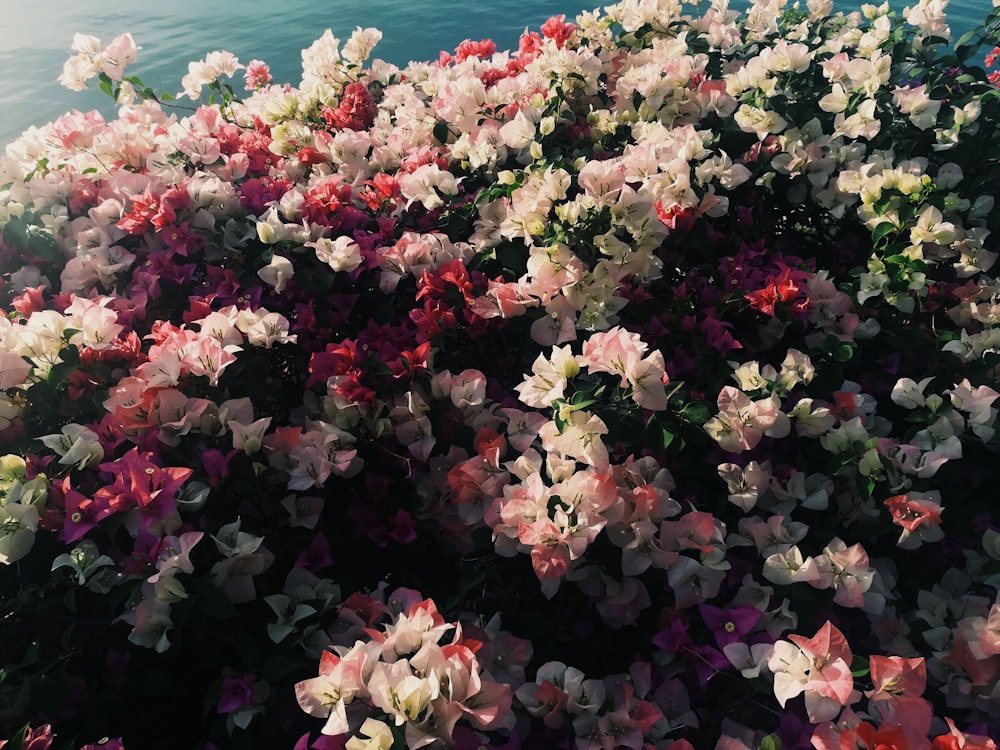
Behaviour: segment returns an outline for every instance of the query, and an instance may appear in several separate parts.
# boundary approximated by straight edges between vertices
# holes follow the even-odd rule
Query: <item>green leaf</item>
[[[704,402],[696,401],[692,401],[685,405],[681,410],[681,416],[688,421],[697,425],[704,425],[711,417],[711,412],[708,406]]]
[[[855,677],[862,677],[868,675],[870,670],[868,660],[858,655],[854,655],[851,665],[851,674]]]
[[[113,89],[110,81],[101,80],[99,84],[100,90],[110,97],[114,99],[115,97]]]
[[[505,244],[500,246],[496,250],[496,258],[504,269],[519,275],[525,271],[526,267],[526,253],[517,249],[513,244]]]
[[[57,244],[50,234],[36,228],[31,228],[28,233],[27,245],[29,250],[35,255],[44,260],[55,262],[63,259],[63,255]]]
[[[764,737],[761,741],[760,750],[781,750],[782,744],[780,738],[775,734],[771,734]]]
[[[667,400],[669,400],[684,385],[683,381],[676,381],[670,383],[665,386],[665,392]]]
[[[663,449],[668,448],[675,438],[675,434],[669,430],[663,429],[661,432],[661,444]]]
[[[18,733],[13,736],[8,744],[3,747],[11,749],[9,750],[23,750],[24,742],[28,732],[30,729],[30,724],[25,724]]]
[[[441,144],[445,144],[448,142],[448,138],[450,131],[447,123],[443,121],[437,121],[433,129],[433,135],[436,141],[440,142]]]
[[[884,238],[898,228],[891,222],[885,221],[876,226],[872,233],[872,242],[876,245]]]
[[[60,359],[65,363],[73,365],[79,364],[80,358],[78,347],[74,345],[70,345],[63,348],[60,352]],[[65,338],[70,338],[78,332],[68,328],[64,333]]]
[[[972,30],[962,35],[955,43],[955,47],[961,47],[967,45],[969,42],[978,37],[978,31]]]
[[[18,218],[11,218],[3,230],[3,241],[12,248],[17,249],[22,249],[26,247],[28,239],[27,227],[23,220]]]
[[[76,365],[68,362],[60,362],[51,367],[46,381],[57,388],[70,377],[70,376],[76,369]]]
[[[846,362],[852,360],[854,353],[854,348],[849,344],[845,343],[837,347],[832,353],[835,360],[839,362]]]

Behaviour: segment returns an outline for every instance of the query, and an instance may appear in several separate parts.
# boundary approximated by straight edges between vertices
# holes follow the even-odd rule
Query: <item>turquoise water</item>
[[[180,91],[180,79],[187,71],[187,63],[219,48],[233,52],[244,63],[255,57],[268,61],[276,81],[298,82],[301,76],[300,53],[328,28],[342,40],[357,26],[376,26],[385,34],[374,55],[400,65],[412,60],[436,59],[439,50],[451,50],[464,39],[492,38],[501,50],[514,46],[525,26],[536,30],[549,16],[564,12],[570,18],[595,7],[593,0],[506,0],[503,4],[482,0],[286,0],[279,4],[266,0],[176,0],[158,6],[129,0],[45,0],[44,11],[24,0],[3,0],[4,9],[0,13],[0,146],[9,142],[30,125],[48,122],[67,110],[100,108],[107,114],[110,101],[96,91],[73,93],[54,82],[69,54],[74,31],[96,36],[106,43],[119,33],[130,32],[142,49],[130,72],[157,90]],[[990,6],[989,0],[956,0],[949,6],[949,20],[956,36],[981,21]],[[858,5],[841,1],[837,7],[847,11]]]

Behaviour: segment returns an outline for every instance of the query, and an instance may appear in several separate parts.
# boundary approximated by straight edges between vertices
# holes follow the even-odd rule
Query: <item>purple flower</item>
[[[230,713],[251,704],[253,699],[253,687],[257,680],[256,675],[248,674],[240,678],[223,677],[222,690],[216,712],[222,714]]]
[[[699,611],[704,622],[712,631],[717,643],[720,648],[743,639],[755,627],[761,616],[761,612],[757,608],[745,606],[722,609],[706,604],[700,604]]]
[[[330,543],[322,532],[316,535],[313,540],[300,554],[296,560],[296,567],[304,568],[314,573],[318,573],[333,564]]]
[[[658,632],[651,640],[654,645],[670,653],[680,653],[686,646],[690,646],[693,642],[687,632],[688,626],[686,618],[680,614],[673,615],[666,628]]]

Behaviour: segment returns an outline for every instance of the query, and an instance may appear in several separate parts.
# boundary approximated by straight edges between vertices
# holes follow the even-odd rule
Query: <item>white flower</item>
[[[61,434],[53,434],[39,438],[44,444],[60,456],[59,464],[66,466],[74,466],[78,469],[83,469],[99,462],[104,458],[104,451],[97,434],[85,426],[71,423],[64,426],[61,430]]]
[[[851,139],[864,138],[870,141],[880,130],[882,124],[876,116],[876,101],[872,99],[867,99],[859,105],[855,114],[845,118],[842,113],[838,113],[834,122],[836,130],[835,134],[844,135]]]
[[[25,410],[16,402],[4,394],[0,392],[0,431],[10,426],[13,420],[21,416]]]
[[[292,263],[289,259],[279,255],[273,255],[271,261],[265,266],[258,271],[258,275],[264,283],[274,287],[275,292],[280,293],[284,290],[286,284],[294,275],[294,268]]]
[[[897,404],[909,409],[914,409],[925,405],[925,400],[922,392],[933,379],[933,377],[929,377],[922,380],[918,383],[909,378],[900,378],[893,388],[891,395],[891,399]]]
[[[202,87],[210,84],[222,77],[231,77],[240,69],[244,68],[233,54],[225,51],[212,51],[203,60],[189,63],[188,74],[182,78],[182,86],[184,91],[177,96],[185,95],[196,101],[201,95]]]
[[[747,132],[754,132],[761,141],[769,134],[782,132],[787,126],[787,121],[776,112],[764,110],[744,104],[736,111],[734,118],[741,129]]]
[[[100,569],[114,565],[114,561],[106,555],[101,554],[95,542],[89,539],[83,539],[70,552],[61,554],[53,560],[51,570],[54,571],[62,567],[69,567],[76,577],[78,585],[84,585],[90,577]]]
[[[21,559],[28,553],[33,545],[35,532],[37,528],[39,518],[38,509],[33,505],[22,505],[15,502],[0,506],[0,563],[8,565]]]
[[[924,130],[934,125],[941,105],[940,101],[930,99],[926,91],[926,85],[922,84],[914,87],[897,88],[893,92],[894,99],[901,112],[908,115],[912,124],[919,129]]]
[[[846,108],[849,102],[850,97],[841,84],[835,83],[832,87],[831,92],[820,99],[818,103],[819,108],[826,112],[837,113],[843,112]]]
[[[360,246],[350,237],[342,235],[333,239],[321,238],[314,242],[305,243],[306,247],[313,248],[318,259],[330,266],[335,271],[351,272],[357,269],[363,261]]]
[[[345,44],[342,53],[344,61],[353,65],[360,65],[366,61],[374,48],[382,38],[382,32],[375,28],[365,28],[357,27]]]
[[[243,450],[248,457],[261,449],[263,436],[271,422],[271,418],[267,417],[248,424],[244,424],[231,419],[227,424],[232,434],[234,448]]]

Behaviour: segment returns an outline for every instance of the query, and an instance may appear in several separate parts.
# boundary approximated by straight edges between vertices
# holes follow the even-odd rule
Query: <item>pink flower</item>
[[[930,703],[921,697],[926,684],[926,670],[923,658],[908,658],[873,655],[870,660],[870,667],[873,690],[865,692],[872,707],[876,709],[885,722],[900,726],[912,748],[924,745],[931,724],[933,711]]]
[[[246,90],[251,91],[260,89],[269,84],[272,80],[269,68],[267,64],[261,60],[253,59],[247,65],[244,77]]]
[[[790,432],[790,422],[786,414],[778,408],[779,404],[777,395],[752,401],[743,391],[730,386],[723,386],[717,400],[719,413],[704,425],[705,431],[717,441],[722,449],[731,452],[740,452],[755,448],[764,436],[783,438]]]
[[[33,728],[27,725],[24,729],[24,735],[21,741],[17,746],[23,750],[49,750],[55,738],[51,725],[46,724],[41,726]],[[5,748],[8,744],[8,740],[0,741],[0,748]]]
[[[774,643],[774,650],[767,665],[774,676],[774,694],[783,709],[789,699],[805,692],[805,703],[809,721],[815,723],[829,721],[837,715],[841,708],[856,701],[861,696],[854,688],[850,665],[852,655],[845,636],[827,620],[812,639],[793,634],[789,636],[789,641],[781,640]]]
[[[995,655],[1000,654],[1000,602],[995,602],[992,606],[984,622],[982,622],[982,628],[979,634],[978,644],[980,648],[985,655]]]
[[[904,528],[896,544],[905,549],[912,549],[920,545],[921,541],[937,541],[943,538],[943,533],[940,528],[942,507],[933,497],[921,497],[916,493],[911,492],[906,494],[893,496],[884,501],[893,518],[893,523]]]

